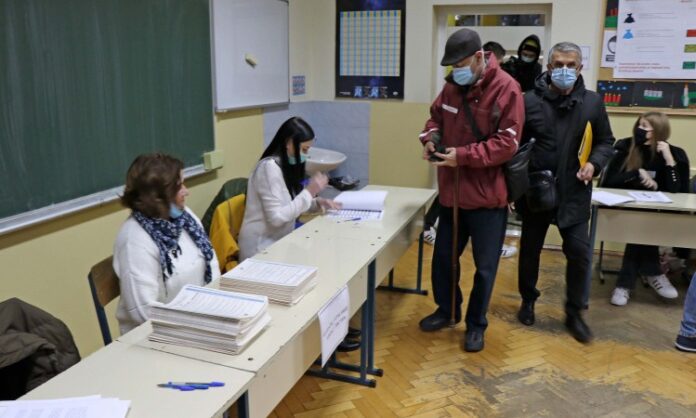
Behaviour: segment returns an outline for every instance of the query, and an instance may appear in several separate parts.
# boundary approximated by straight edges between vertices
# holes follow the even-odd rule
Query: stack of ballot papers
[[[267,326],[271,319],[267,311],[268,305],[268,298],[264,296],[244,294],[190,285],[186,285],[169,304],[156,303],[151,306],[150,315],[153,331],[148,338],[152,341],[197,348],[228,354],[237,354]]]
[[[385,201],[387,195],[387,191],[349,191],[341,193],[333,200],[341,204],[341,210],[331,210],[326,214],[330,217],[341,218],[347,218],[351,220],[379,220],[383,217]]]
[[[233,269],[225,273],[220,280],[220,288],[239,292],[263,295],[267,296],[272,302],[288,305],[297,304],[315,285],[316,281],[317,267],[264,261],[249,258],[244,261]]]
[[[115,398],[103,398],[98,395],[82,397],[41,400],[0,401],[0,417],[5,418],[122,418],[126,416],[130,407],[130,401],[122,400]]]

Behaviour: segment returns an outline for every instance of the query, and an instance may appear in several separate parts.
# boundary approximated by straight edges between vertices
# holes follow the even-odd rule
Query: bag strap
[[[463,102],[463,108],[466,115],[470,123],[472,131],[478,142],[482,141],[486,138],[481,132],[477,125],[474,117],[473,116],[472,112],[465,94]]]

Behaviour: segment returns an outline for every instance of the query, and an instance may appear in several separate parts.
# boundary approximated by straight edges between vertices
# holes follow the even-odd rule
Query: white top
[[[114,246],[113,267],[120,280],[121,294],[116,314],[122,335],[149,319],[149,307],[154,301],[168,303],[176,296],[181,288],[187,284],[204,285],[206,262],[205,258],[185,229],[181,234],[178,242],[182,253],[172,259],[173,270],[165,285],[159,258],[159,249],[150,236],[131,215],[123,224],[117,236]],[[220,269],[214,252],[210,264],[213,281],[220,275]],[[187,212],[200,224],[200,220],[186,207]]]
[[[259,161],[251,175],[248,182],[245,213],[239,236],[240,261],[253,256],[293,231],[296,219],[303,213],[317,206],[309,191],[305,189],[293,199],[286,186],[280,165],[272,156]]]

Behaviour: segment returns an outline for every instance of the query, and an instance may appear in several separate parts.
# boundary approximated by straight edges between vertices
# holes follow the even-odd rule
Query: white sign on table
[[[322,355],[322,368],[348,333],[349,311],[350,302],[348,289],[345,285],[320,311],[318,314],[320,324]]]

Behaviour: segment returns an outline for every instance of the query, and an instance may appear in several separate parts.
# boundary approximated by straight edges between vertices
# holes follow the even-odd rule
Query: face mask
[[[455,83],[461,86],[472,84],[474,81],[474,75],[472,71],[470,66],[459,68],[454,68],[452,71],[453,79]]]
[[[171,203],[170,206],[170,218],[174,219],[178,218],[182,216],[184,212],[183,210],[173,203]]]
[[[566,90],[573,87],[577,79],[577,75],[576,70],[567,68],[556,68],[552,70],[551,76],[551,80],[554,85],[561,90]]]
[[[295,157],[290,155],[288,155],[288,161],[290,165],[296,165],[297,163],[297,161]],[[300,155],[300,164],[302,164],[306,162],[306,154],[305,154],[301,152]]]
[[[645,144],[647,141],[647,135],[648,131],[642,128],[638,127],[637,126],[634,130],[633,135],[633,140],[635,144],[635,145],[639,146]]]
[[[531,63],[537,60],[534,59],[536,58],[526,56],[522,55],[524,56],[521,56],[521,60],[525,63]]]

